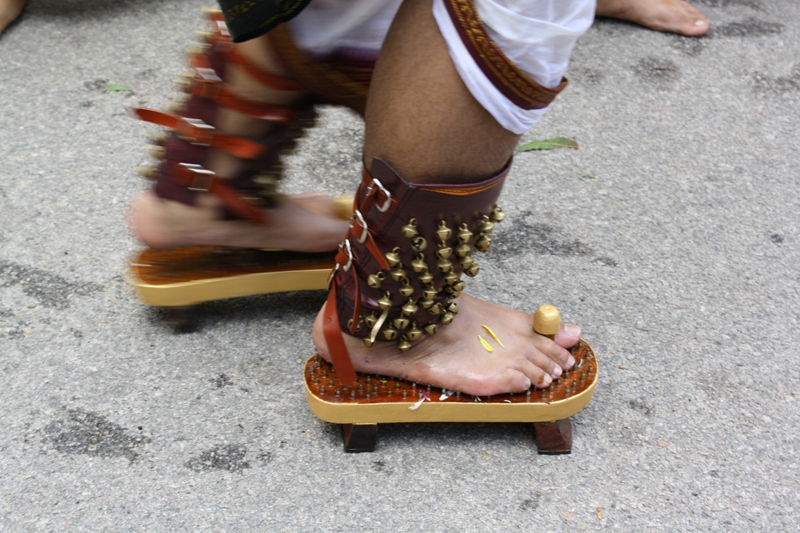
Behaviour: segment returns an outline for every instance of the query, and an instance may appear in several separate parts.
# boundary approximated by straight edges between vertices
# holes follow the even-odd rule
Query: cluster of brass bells
[[[410,349],[411,343],[419,339],[423,333],[432,335],[437,332],[438,324],[447,325],[451,323],[458,311],[457,303],[453,300],[459,297],[465,287],[464,283],[456,272],[456,261],[466,275],[473,277],[481,270],[472,255],[473,249],[483,253],[489,251],[492,241],[490,234],[497,223],[505,219],[505,214],[498,206],[477,222],[476,232],[471,231],[467,223],[461,223],[455,230],[447,226],[446,221],[440,221],[431,242],[421,235],[416,218],[412,218],[400,229],[415,254],[408,265],[404,265],[401,258],[402,248],[396,247],[384,254],[389,270],[383,270],[367,276],[367,285],[374,289],[381,289],[388,277],[399,285],[397,292],[406,299],[399,308],[400,316],[386,321],[377,334],[373,331],[381,315],[374,313],[360,318],[358,328],[362,320],[372,334],[363,339],[366,345],[371,347],[377,340],[396,341],[401,352]],[[385,314],[395,306],[391,291],[385,290],[377,302],[380,310]],[[427,311],[434,320],[420,329],[413,319],[421,309]],[[416,296],[414,287],[409,279],[410,274],[422,285],[421,293]],[[433,285],[435,271],[439,273],[444,284],[440,290]],[[437,295],[444,290],[448,300],[436,301]],[[436,253],[427,255],[422,252],[435,245]]]

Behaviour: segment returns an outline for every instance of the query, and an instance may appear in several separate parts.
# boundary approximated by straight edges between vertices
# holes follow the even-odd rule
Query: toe
[[[572,347],[577,344],[580,339],[581,333],[581,328],[574,324],[562,323],[561,327],[554,337],[555,343],[561,347],[567,349]]]

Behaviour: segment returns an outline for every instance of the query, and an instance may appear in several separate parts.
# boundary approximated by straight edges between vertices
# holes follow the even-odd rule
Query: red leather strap
[[[379,264],[382,269],[389,270],[390,266],[388,262],[375,241],[373,236],[360,213],[360,209],[356,209],[354,218],[347,236],[351,236],[360,243],[364,243],[371,254]]]
[[[263,70],[249,62],[249,60],[240,54],[235,46],[230,46],[225,52],[225,56],[227,61],[240,67],[247,72],[247,74],[258,81],[263,85],[279,90],[288,91],[299,91],[304,90],[302,86],[289,78],[282,77]]]
[[[208,58],[202,54],[194,54],[189,61],[197,74],[187,91],[191,95],[209,99],[224,107],[238,111],[256,118],[280,124],[286,124],[294,118],[295,114],[292,110],[283,106],[249,100],[237,94],[221,80],[213,69]]]
[[[249,202],[241,198],[240,194],[230,185],[227,179],[220,177],[213,172],[203,168],[199,165],[182,164],[170,162],[167,168],[167,174],[173,182],[195,191],[206,192],[217,197],[233,212],[245,219],[258,224],[264,224],[268,222],[262,211]]]
[[[356,378],[356,374],[341,332],[337,309],[336,286],[335,281],[331,286],[325,307],[325,311],[323,317],[323,334],[330,354],[331,360],[336,370],[340,381],[346,385],[353,385]]]
[[[131,110],[138,118],[151,123],[167,127],[174,130],[180,139],[196,144],[208,146],[225,151],[241,158],[250,159],[256,159],[267,151],[268,147],[251,140],[223,133],[197,119],[186,118],[166,112],[138,107]]]

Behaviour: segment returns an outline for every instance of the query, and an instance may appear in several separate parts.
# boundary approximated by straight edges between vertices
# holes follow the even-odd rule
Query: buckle
[[[177,123],[175,127],[176,135],[181,139],[200,146],[210,146],[215,136],[215,128],[199,119],[193,118],[181,118]]]
[[[214,172],[204,168],[201,165],[188,163],[179,163],[179,165],[187,169],[192,176],[192,182],[188,189],[200,192],[208,192],[212,185],[216,176]]]
[[[360,236],[357,236],[357,241],[361,244],[363,244],[367,238],[368,234],[368,227],[360,211],[357,208],[354,212],[353,221],[350,226],[351,230],[355,228],[355,223],[358,222],[361,228],[361,232]]]
[[[327,284],[327,290],[330,291],[331,285],[334,279],[334,277],[340,266],[338,263],[335,263],[334,267],[331,272],[328,279]]]
[[[384,194],[386,198],[385,202],[381,205],[376,205],[377,209],[382,212],[386,212],[391,205],[391,195],[388,190],[386,190],[379,180],[373,178],[372,183],[370,187],[371,192],[376,187]]]
[[[351,245],[349,239],[345,239],[339,246],[340,250],[344,250],[347,256],[348,260],[346,264],[341,266],[344,272],[348,272],[352,265],[353,261],[353,257]]]

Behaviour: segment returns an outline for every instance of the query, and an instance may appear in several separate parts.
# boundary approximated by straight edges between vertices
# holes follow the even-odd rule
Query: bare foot
[[[709,22],[706,16],[684,0],[597,0],[596,15],[600,17],[609,17],[629,21],[657,31],[668,32],[694,37],[704,35],[709,29]]]
[[[182,246],[211,245],[258,248],[277,248],[286,250],[308,252],[319,252],[335,250],[345,234],[350,223],[342,215],[341,203],[327,196],[312,194],[289,196],[279,206],[266,211],[269,223],[265,225],[258,225],[243,221],[222,220],[220,202],[210,195],[199,195],[196,207],[161,199],[152,193],[144,193],[135,199],[129,218],[134,233],[145,244],[153,248],[172,248]]]
[[[10,23],[17,19],[26,4],[27,0],[0,0],[0,35]]]
[[[437,334],[425,337],[406,352],[400,352],[394,343],[377,343],[371,348],[366,347],[361,339],[342,334],[356,371],[395,377],[479,396],[525,391],[533,385],[542,388],[546,387],[565,370],[571,368],[575,361],[567,349],[577,343],[580,337],[580,327],[573,325],[563,325],[554,341],[532,332],[533,315],[491,304],[464,294],[457,299],[459,312],[452,324],[440,328]],[[315,320],[312,334],[315,345],[323,358],[331,360],[323,334],[324,307]],[[484,329],[483,325],[489,326],[506,348],[501,347]],[[479,334],[495,349],[490,353],[479,343]]]

